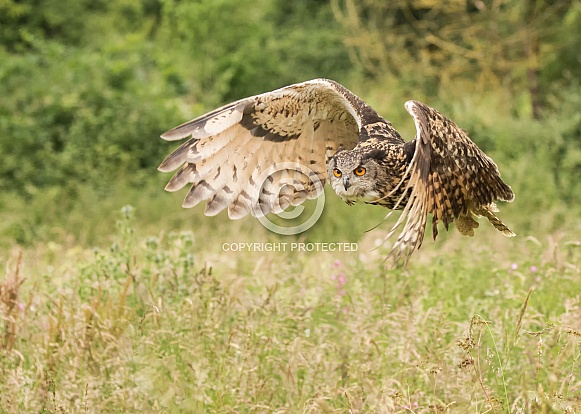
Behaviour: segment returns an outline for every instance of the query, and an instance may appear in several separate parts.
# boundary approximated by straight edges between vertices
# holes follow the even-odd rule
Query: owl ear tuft
[[[385,150],[379,149],[374,149],[363,155],[362,160],[363,161],[370,159],[382,160],[386,158],[386,154]]]

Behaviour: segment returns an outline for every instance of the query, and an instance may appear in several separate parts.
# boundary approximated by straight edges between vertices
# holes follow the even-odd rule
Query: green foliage
[[[147,69],[153,63],[147,58],[148,46],[136,37],[98,52],[87,53],[54,43],[35,39],[34,46],[39,52],[10,59],[10,64],[3,65],[0,77],[4,96],[11,96],[0,105],[0,144],[6,156],[0,170],[0,182],[4,188],[18,188],[27,193],[48,186],[69,186],[84,182],[93,184],[113,182],[121,173],[139,180],[143,168],[153,166],[161,156],[159,141],[143,138],[161,133],[160,125],[176,119],[171,115],[176,109],[165,101],[161,89],[142,87],[146,84],[155,84],[159,75]]]
[[[28,0],[24,1],[10,0],[3,0],[0,4],[0,47],[7,51],[19,53],[34,51],[34,45],[30,45],[31,38],[46,39],[70,46],[87,47],[97,47],[112,39],[149,28],[159,19],[161,6],[159,0],[122,0],[111,2],[100,0]]]
[[[547,48],[547,60],[545,68],[540,74],[544,89],[560,96],[559,90],[565,89],[572,83],[578,86],[579,78],[578,70],[581,59],[581,2],[574,0],[561,16],[562,20],[556,25],[552,27],[552,41]]]
[[[0,67],[0,151],[5,155],[0,170],[0,185],[6,189],[17,189],[28,196],[51,186],[73,188],[80,183],[106,188],[120,176],[137,183],[143,183],[142,177],[150,174],[168,149],[156,137],[166,129],[190,116],[192,111],[184,109],[184,102],[192,103],[198,113],[228,100],[318,76],[338,77],[347,70],[348,60],[341,46],[341,37],[327,7],[319,6],[314,16],[299,2],[280,11],[270,2],[165,2],[161,4],[129,1],[94,4],[89,8],[78,2],[20,3],[4,3],[7,32],[3,36],[4,46]],[[319,22],[325,19],[330,22],[329,29],[321,30]],[[295,17],[287,21],[286,12]]]
[[[352,57],[376,80],[390,75],[398,78],[403,88],[420,89],[432,96],[437,96],[442,88],[450,88],[460,80],[471,80],[473,91],[485,91],[491,88],[508,89],[514,98],[529,95],[529,105],[536,105],[535,99],[543,98],[552,92],[551,83],[562,79],[564,72],[569,73],[578,67],[579,34],[578,30],[579,2],[570,0],[540,1],[503,0],[491,3],[458,1],[441,2],[428,0],[395,1],[367,0],[333,1],[335,14],[345,30]],[[545,80],[542,91],[538,90],[538,76]],[[560,25],[564,19],[567,25]]]
[[[579,3],[556,2],[552,7],[540,2],[523,9],[518,1],[505,1],[502,6],[467,8],[457,2],[443,8],[437,2],[413,1],[407,10],[403,3],[361,2],[286,2],[271,0],[232,2],[228,0],[191,2],[125,0],[121,2],[29,2],[2,2],[0,85],[0,151],[4,154],[0,172],[0,185],[30,198],[50,187],[63,188],[67,197],[73,196],[79,184],[105,189],[120,177],[141,186],[168,148],[155,138],[163,130],[226,101],[315,77],[328,77],[343,81],[356,80],[360,74],[371,76],[373,86],[384,85],[388,94],[406,99],[412,93],[421,99],[444,95],[442,108],[459,99],[472,99],[485,88],[500,87],[508,70],[515,74],[508,91],[492,89],[505,102],[503,110],[526,114],[526,63],[521,56],[531,35],[544,42],[537,55],[546,117],[526,140],[535,144],[522,146],[518,152],[526,159],[537,156],[541,142],[554,142],[546,162],[559,188],[567,189],[556,195],[574,201],[576,192],[566,179],[576,182],[579,154],[577,140],[580,122],[574,107],[578,105],[579,83],[575,78],[579,12]],[[508,118],[503,123],[502,138],[486,138],[497,134],[496,125],[478,123],[485,143],[493,141],[507,153],[516,153],[511,131],[522,128],[526,122]],[[504,38],[506,31],[530,21],[534,21],[505,42],[494,42],[491,37]],[[442,45],[456,45],[472,52],[456,54]],[[380,101],[373,104],[384,113],[392,106]],[[490,31],[486,22],[496,15],[497,29]],[[489,61],[469,57],[492,53]],[[552,24],[563,17],[564,25]],[[457,36],[467,31],[474,36]]]
[[[165,2],[163,12],[164,19],[161,29],[160,41],[167,46],[175,77],[183,81],[189,78],[196,87],[192,91],[195,97],[203,97],[205,107],[212,107],[224,102],[255,94],[315,77],[343,78],[350,66],[339,28],[325,3],[271,1],[271,0],[233,2],[229,0],[213,1],[208,0],[197,2]]]

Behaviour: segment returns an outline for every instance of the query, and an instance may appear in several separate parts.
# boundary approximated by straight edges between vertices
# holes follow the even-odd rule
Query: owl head
[[[377,184],[384,181],[385,169],[380,162],[385,156],[385,151],[377,149],[367,149],[363,147],[357,147],[353,150],[339,150],[329,161],[327,165],[328,180],[335,192],[346,202],[350,204],[358,201],[369,202],[377,200],[381,195]]]

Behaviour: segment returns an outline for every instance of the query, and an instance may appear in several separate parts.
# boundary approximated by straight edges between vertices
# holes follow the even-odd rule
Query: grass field
[[[224,223],[225,217],[203,218],[198,210],[182,212],[169,194],[156,209],[184,216],[156,227],[140,215],[140,206],[119,208],[100,223],[106,236],[92,247],[66,237],[25,247],[14,246],[0,258],[7,270],[0,282],[0,413],[30,412],[297,413],[366,412],[389,413],[580,412],[581,406],[581,230],[574,217],[564,229],[541,235],[530,232],[508,240],[483,223],[473,240],[462,238],[455,230],[435,242],[427,240],[406,269],[388,270],[382,263],[388,251],[387,245],[374,250],[386,228],[365,232],[385,214],[382,209],[329,202],[317,233],[289,239],[269,233],[251,219]],[[262,243],[322,241],[358,243],[356,252],[224,252],[222,244],[247,241]],[[511,205],[503,208],[508,223],[518,223],[518,211]]]

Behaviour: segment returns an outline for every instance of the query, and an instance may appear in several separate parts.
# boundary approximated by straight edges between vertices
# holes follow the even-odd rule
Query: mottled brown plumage
[[[406,143],[391,124],[355,95],[338,83],[323,79],[316,79],[240,100],[227,105],[166,132],[162,137],[167,140],[189,139],[165,159],[158,169],[165,172],[180,168],[166,186],[167,191],[176,191],[189,183],[193,183],[182,205],[188,208],[208,199],[205,215],[214,215],[227,208],[230,219],[240,218],[249,213],[255,216],[261,216],[271,211],[278,212],[320,195],[320,189],[312,184],[313,177],[330,184],[338,195],[348,203],[360,201],[403,211],[387,238],[404,225],[391,253],[395,259],[407,261],[414,250],[422,244],[427,216],[431,213],[433,238],[437,236],[440,221],[447,228],[453,221],[462,234],[472,236],[478,224],[473,218],[483,216],[507,237],[514,235],[494,214],[497,210],[494,200],[512,201],[514,197],[511,188],[502,181],[496,164],[478,148],[458,126],[435,110],[417,101],[409,101],[404,105],[416,123],[416,137]],[[296,163],[308,167],[311,172],[297,171],[284,163]],[[272,167],[280,167],[274,175],[266,172]]]

